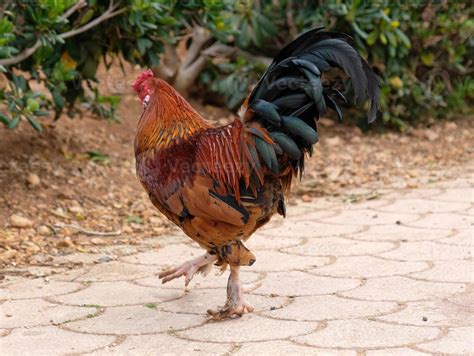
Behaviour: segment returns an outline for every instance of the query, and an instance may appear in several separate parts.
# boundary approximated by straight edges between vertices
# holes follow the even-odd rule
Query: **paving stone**
[[[432,327],[422,327],[394,325],[380,322],[363,320],[339,320],[335,321],[329,321],[326,328],[317,332],[303,336],[294,338],[295,341],[300,342],[319,347],[363,348],[373,348],[398,347],[417,342],[431,340],[437,337],[439,333],[439,329]]]
[[[474,254],[474,247],[470,247],[451,245],[444,245],[429,241],[425,241],[421,242],[410,242],[402,243],[398,249],[378,254],[384,258],[408,261],[429,261],[452,260],[459,260],[472,257]]]
[[[42,278],[24,281],[16,284],[12,284],[0,289],[0,300],[5,299],[15,299],[38,298],[44,297],[64,294],[73,292],[83,288],[83,285],[79,283],[51,281],[47,282]]]
[[[312,273],[323,276],[348,277],[366,278],[408,274],[412,272],[418,272],[426,269],[429,265],[425,262],[397,261],[386,260],[370,256],[344,256],[338,258],[336,262],[333,264],[309,270]]]
[[[387,199],[384,195],[382,199],[374,199],[360,202],[348,203],[341,207],[341,210],[349,209],[352,210],[359,210],[376,209],[376,210],[387,205],[391,204],[392,201]]]
[[[93,282],[110,281],[130,280],[133,279],[142,278],[154,274],[155,270],[147,266],[133,264],[116,261],[95,265],[86,273],[77,279],[77,281]]]
[[[376,209],[385,212],[399,212],[419,214],[431,213],[454,212],[460,211],[470,208],[470,203],[454,202],[450,202],[448,201],[444,202],[435,200],[421,199],[400,199],[388,205]]]
[[[449,188],[444,192],[433,197],[432,199],[438,201],[448,201],[461,202],[474,203],[474,190],[471,186],[466,188],[459,188],[455,189]]]
[[[459,304],[459,298],[448,297],[440,300],[423,302],[409,302],[405,308],[398,312],[383,316],[377,318],[383,320],[400,324],[426,326],[467,326],[474,325],[474,306],[466,300],[463,304]]]
[[[299,245],[303,243],[304,239],[296,236],[290,237],[281,237],[276,238],[266,235],[261,234],[257,232],[257,233],[250,238],[245,244],[251,251],[270,250],[275,250]]]
[[[210,289],[192,290],[186,293],[186,295],[179,299],[160,304],[160,309],[171,312],[178,313],[198,314],[202,315],[209,309],[217,309],[218,306],[223,306],[226,300],[226,288],[224,287],[217,289]],[[266,311],[272,308],[280,308],[289,303],[289,299],[281,297],[268,297],[249,294],[245,294],[245,300],[254,307],[256,312]]]
[[[309,256],[346,256],[368,254],[373,254],[387,251],[394,248],[395,244],[388,242],[374,242],[356,241],[349,239],[338,237],[331,237],[327,238],[310,239],[305,243],[301,245],[284,249],[283,251],[287,253],[298,254]]]
[[[309,221],[319,221],[322,219],[331,217],[336,216],[340,214],[340,209],[343,207],[336,207],[330,210],[318,210],[307,209],[298,212],[290,217],[292,222]]]
[[[232,354],[233,356],[264,355],[313,355],[336,356],[357,356],[357,351],[343,350],[320,349],[308,346],[299,345],[290,341],[276,340],[272,341],[242,344],[238,351]]]
[[[366,356],[391,356],[395,355],[400,356],[424,356],[431,355],[431,354],[423,352],[416,351],[412,349],[408,348],[388,348],[390,349],[385,349],[367,350],[365,353]]]
[[[246,342],[276,340],[306,334],[316,330],[319,324],[315,322],[301,322],[271,319],[259,316],[255,314],[245,314],[243,317],[218,324],[218,332],[216,332],[216,323],[207,323],[201,326],[182,331],[176,333],[179,337],[183,337],[192,340],[215,342]]]
[[[442,193],[443,193],[443,189],[434,187],[432,188],[420,188],[409,190],[402,192],[404,194],[401,194],[396,198],[407,199],[430,198],[438,195]]]
[[[180,264],[185,262],[185,261],[193,259],[205,253],[206,252],[202,249],[181,244],[175,244],[171,245],[168,245],[161,248],[139,253],[129,256],[121,257],[120,260],[126,262],[136,264],[140,264],[164,267],[165,266],[171,267],[175,264]]]
[[[46,327],[39,327],[14,329],[11,334],[0,339],[0,348],[3,355],[61,355],[73,353],[83,353],[92,351],[98,348],[106,346],[115,340],[115,336],[97,335],[90,335],[74,333],[55,327],[48,326]]]
[[[185,293],[178,290],[158,288],[154,288],[139,286],[126,281],[119,281],[117,282],[92,283],[89,287],[78,292],[51,298],[52,300],[69,305],[93,305],[108,306],[133,305],[151,303],[158,303],[178,298]]]
[[[252,293],[262,295],[291,296],[306,296],[328,294],[352,289],[357,287],[361,284],[361,280],[350,278],[339,278],[319,277],[307,273],[296,271],[289,272],[269,273],[262,282],[261,286],[254,290]]]
[[[157,335],[135,336],[128,336],[125,341],[114,347],[110,347],[91,353],[90,355],[100,356],[105,354],[124,355],[157,355],[164,356],[187,355],[229,355],[232,348],[232,344],[225,344],[197,342],[184,340],[165,334],[155,334]]]
[[[449,236],[451,232],[447,230],[436,230],[417,228],[410,227],[402,225],[390,225],[370,226],[368,230],[355,234],[349,236],[351,239],[363,241],[414,241],[437,240],[441,238]]]
[[[206,319],[204,315],[198,315],[171,313],[144,306],[126,306],[122,307],[107,308],[105,312],[96,317],[85,320],[72,322],[67,324],[67,329],[79,332],[99,334],[134,335],[174,331],[202,324]]]
[[[259,233],[273,238],[277,238],[281,236],[286,237],[290,237],[294,236],[300,238],[312,238],[344,235],[349,234],[354,234],[364,230],[364,225],[339,225],[323,223],[312,221],[301,221],[297,223],[288,222],[280,227],[261,231]]]
[[[256,262],[249,268],[253,271],[258,272],[265,272],[272,271],[270,272],[287,271],[327,265],[330,261],[329,257],[302,256],[289,254],[276,251],[259,251],[255,253],[256,257]],[[278,260],[278,264],[274,262]]]
[[[338,216],[323,219],[320,221],[327,223],[345,225],[378,225],[395,224],[399,221],[404,223],[408,223],[417,220],[420,216],[416,214],[408,214],[400,212],[392,213],[388,213],[371,210],[365,210],[350,209],[342,211]]]
[[[459,294],[466,290],[466,285],[458,283],[446,283],[419,281],[404,277],[396,277],[375,278],[367,280],[366,284],[356,289],[340,293],[341,295],[358,299],[367,300],[392,301],[410,301],[431,300],[439,298],[445,298],[455,294]]]
[[[399,309],[398,305],[393,302],[360,301],[356,300],[343,298],[331,295],[323,295],[325,296],[297,297],[293,299],[293,303],[280,309],[265,312],[262,314],[276,318],[283,319],[301,321],[318,321],[334,319],[348,319],[378,315]]]
[[[448,333],[448,335],[440,339],[431,342],[418,345],[416,346],[420,349],[438,354],[443,354],[448,355],[452,354],[461,355],[472,355],[474,348],[474,327],[469,327],[451,328]]]
[[[62,323],[66,321],[80,318],[96,312],[96,308],[90,308],[66,306],[50,303],[40,299],[34,299],[30,300],[18,300],[6,301],[0,305],[0,328],[32,327],[36,326]]]
[[[440,239],[436,241],[437,243],[444,244],[454,245],[465,246],[474,246],[474,231],[471,229],[466,229],[458,232],[451,236]]]
[[[471,229],[471,232],[474,226],[474,217],[470,216],[451,213],[438,213],[436,214],[431,214],[418,220],[418,221],[409,223],[410,226],[434,229]]]
[[[410,274],[411,277],[432,281],[449,282],[474,283],[474,262],[471,260],[458,260],[454,262],[450,261],[434,261],[434,267],[426,271],[417,273]]]

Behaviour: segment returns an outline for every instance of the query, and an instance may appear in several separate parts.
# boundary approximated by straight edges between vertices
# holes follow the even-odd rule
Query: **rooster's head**
[[[132,86],[138,95],[144,106],[146,106],[147,105],[150,98],[151,88],[151,84],[149,80],[149,79],[154,77],[153,73],[150,69],[143,71],[135,81]]]

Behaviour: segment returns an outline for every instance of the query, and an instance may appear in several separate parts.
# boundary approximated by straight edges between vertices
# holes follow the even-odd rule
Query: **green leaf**
[[[8,126],[10,122],[7,116],[4,115],[0,113],[0,122],[4,123],[3,124]]]
[[[41,133],[43,130],[42,126],[40,124],[33,116],[29,115],[28,114],[27,119],[31,125],[34,129]]]
[[[16,127],[20,121],[21,118],[20,115],[16,115],[9,123],[7,127],[10,129],[12,129]]]

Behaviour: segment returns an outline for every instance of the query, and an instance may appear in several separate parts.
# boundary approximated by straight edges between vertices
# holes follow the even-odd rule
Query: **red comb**
[[[135,81],[132,86],[135,91],[139,94],[140,94],[141,90],[142,90],[141,85],[143,82],[152,77],[154,77],[152,70],[148,69],[141,73]]]

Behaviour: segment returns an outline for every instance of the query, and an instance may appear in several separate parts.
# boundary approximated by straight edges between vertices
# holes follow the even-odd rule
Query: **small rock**
[[[42,225],[37,228],[37,233],[42,236],[50,236],[52,233],[51,229],[44,225]]]
[[[428,322],[428,318],[424,316],[423,318],[422,316],[422,321],[426,322],[427,320]]]
[[[432,142],[438,139],[439,138],[439,134],[432,130],[428,130],[430,129],[426,130],[425,130],[424,134],[427,139]]]
[[[101,238],[92,238],[90,241],[95,245],[102,245],[106,244],[106,241]]]
[[[68,236],[57,243],[56,246],[60,248],[66,248],[73,247],[74,245],[70,238]]]
[[[304,194],[301,198],[303,202],[311,202],[312,200],[311,196],[307,195],[309,194]]]
[[[341,141],[341,139],[339,137],[335,136],[336,137],[331,137],[326,139],[326,142],[328,146],[336,146],[340,145]]]
[[[30,173],[27,178],[27,182],[29,187],[32,188],[37,187],[41,183],[40,179],[38,175],[34,173]]]
[[[80,206],[72,206],[67,209],[72,213],[77,214],[81,214],[81,216],[84,212],[84,209]]]
[[[103,256],[99,258],[99,262],[108,262],[112,261],[112,257],[105,255],[107,256]]]
[[[21,228],[29,228],[33,226],[34,225],[33,221],[29,219],[19,215],[15,214],[13,214],[10,218],[11,225],[14,227]]]

